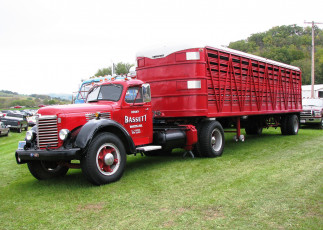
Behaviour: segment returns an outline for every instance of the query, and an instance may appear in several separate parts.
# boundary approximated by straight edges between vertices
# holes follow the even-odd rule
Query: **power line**
[[[314,59],[315,47],[314,36],[315,38],[314,30],[314,26],[318,24],[323,24],[323,23],[317,22],[311,21],[313,22],[308,22],[304,21],[305,24],[312,24],[312,55],[311,53],[312,57],[311,72],[311,98],[314,98],[314,84],[315,80],[314,63]]]

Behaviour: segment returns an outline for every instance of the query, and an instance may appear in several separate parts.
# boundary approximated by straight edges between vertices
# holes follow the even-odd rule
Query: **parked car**
[[[0,136],[8,136],[10,131],[10,128],[6,126],[3,122],[0,122]]]
[[[10,130],[15,130],[21,133],[22,129],[26,130],[27,132],[28,128],[28,124],[26,116],[22,115],[23,114],[8,113],[6,116],[1,118],[1,122],[3,122],[6,126],[10,127]]]
[[[323,99],[315,98],[313,99],[303,99],[302,103],[303,105],[303,110],[300,115],[300,123],[303,124],[310,125],[314,125],[319,126],[319,128],[323,129]]]
[[[36,125],[36,116],[29,116],[31,117],[27,117],[28,125],[30,127],[32,127]]]

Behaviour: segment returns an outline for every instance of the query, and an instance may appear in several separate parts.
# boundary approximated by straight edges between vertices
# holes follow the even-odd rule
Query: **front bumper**
[[[322,118],[308,117],[300,117],[300,123],[303,124],[311,124],[320,123],[322,122]]]
[[[67,149],[47,150],[31,150],[33,149],[27,150],[19,150],[21,149],[16,150],[15,155],[17,163],[17,164],[21,164],[25,163],[29,161],[37,160],[52,161],[59,161],[76,160],[80,160],[80,156],[81,150],[80,148],[73,148],[71,149]]]

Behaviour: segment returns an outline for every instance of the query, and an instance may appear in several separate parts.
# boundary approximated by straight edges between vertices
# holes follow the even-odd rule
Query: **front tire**
[[[27,163],[29,171],[36,179],[41,180],[45,180],[63,176],[66,175],[67,172],[69,168],[65,166],[57,164],[57,162],[51,161],[31,161]]]
[[[115,135],[111,133],[102,133],[97,136],[93,140],[90,145],[87,152],[81,161],[81,165],[82,171],[87,179],[94,185],[101,185],[109,183],[114,182],[120,179],[123,174],[125,168],[126,162],[126,152],[123,144],[121,140]]]

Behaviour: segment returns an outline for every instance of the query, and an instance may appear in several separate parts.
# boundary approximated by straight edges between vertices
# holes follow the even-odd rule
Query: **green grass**
[[[39,181],[33,178],[25,165],[16,165],[14,154],[18,141],[24,139],[24,134],[10,133],[10,137],[0,137],[0,229],[323,229],[323,223],[323,175],[322,171],[323,161],[323,130],[301,129],[298,136],[282,136],[279,129],[269,129],[260,137],[247,136],[244,143],[235,143],[232,138],[234,134],[227,134],[225,150],[222,157],[213,159],[201,158],[181,158],[182,152],[177,152],[171,157],[153,157],[129,156],[125,173],[121,180],[115,183],[98,187],[93,186],[86,181],[80,170],[71,169],[66,177],[47,181]]]

